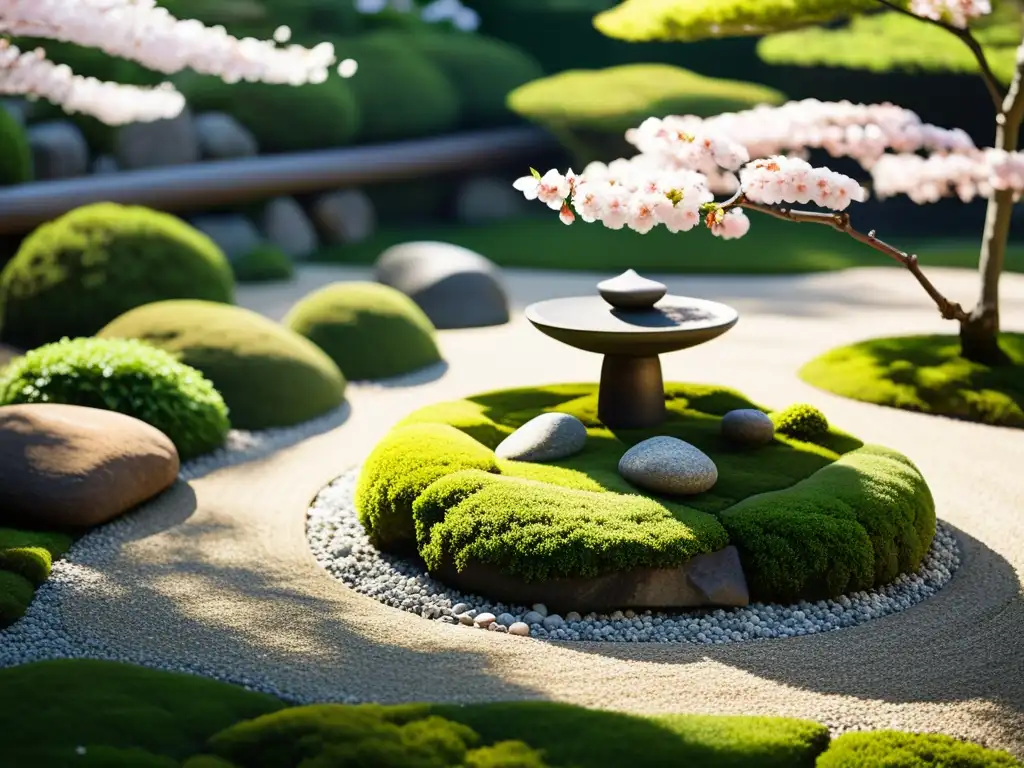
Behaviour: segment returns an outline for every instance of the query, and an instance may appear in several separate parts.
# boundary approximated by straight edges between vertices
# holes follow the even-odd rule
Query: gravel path
[[[946,588],[910,610],[840,631],[784,639],[715,645],[548,642],[426,621],[345,588],[317,565],[305,538],[305,510],[320,490],[364,456],[395,421],[420,405],[499,387],[597,379],[598,358],[566,349],[536,332],[519,316],[502,328],[447,332],[440,339],[450,368],[442,375],[409,387],[351,387],[351,412],[343,425],[271,456],[207,474],[166,494],[139,513],[124,539],[90,565],[87,587],[61,603],[61,619],[75,646],[98,648],[111,655],[142,654],[176,666],[201,663],[304,699],[441,700],[456,702],[541,698],[640,712],[762,713],[813,718],[840,729],[860,727],[941,731],[1024,754],[1024,611],[1020,577],[1024,569],[1024,434],[885,409],[839,399],[802,385],[794,371],[808,358],[836,344],[881,334],[952,330],[935,315],[913,280],[896,270],[876,269],[836,274],[764,279],[668,277],[671,291],[731,303],[742,312],[739,325],[719,341],[664,358],[665,378],[728,384],[773,407],[803,400],[820,406],[835,425],[907,453],[918,463],[936,494],[939,516],[955,529],[963,562]],[[366,277],[366,271],[306,268],[294,286],[239,291],[241,303],[278,318],[304,292],[331,279]],[[508,278],[517,306],[548,296],[591,293],[596,277],[513,273]],[[1024,328],[1024,278],[1010,274],[1003,281],[1005,326]],[[961,301],[971,301],[976,285],[973,275],[936,270],[932,277],[941,289]]]

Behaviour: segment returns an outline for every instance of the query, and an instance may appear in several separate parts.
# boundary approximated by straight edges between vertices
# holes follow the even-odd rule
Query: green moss
[[[759,0],[755,3],[744,0],[625,0],[620,4],[598,15],[594,20],[595,27],[606,36],[633,42],[664,41],[691,42],[708,38],[752,36],[826,22],[866,10],[877,10],[877,3],[871,0]]]
[[[944,735],[907,733],[892,731],[845,734],[834,740],[829,750],[818,758],[815,768],[866,768],[870,766],[884,766],[888,768],[1019,768],[1022,764],[1006,752],[982,748],[975,744],[960,741]]]
[[[323,83],[298,86],[247,82],[227,83],[219,78],[193,75],[189,73],[178,78],[178,85],[194,112],[221,111],[231,115],[252,133],[263,153],[296,152],[345,146],[351,143],[360,130],[360,115],[356,96],[346,79],[333,76]]]
[[[202,301],[176,300],[149,304],[135,309],[116,319],[99,332],[99,337],[139,339],[166,351],[210,380],[226,402],[234,428],[255,430],[299,424],[337,407],[343,402],[346,381],[331,359],[313,343],[255,312],[235,306]]]
[[[800,371],[801,378],[818,388],[846,397],[875,404],[1001,426],[1024,428],[1024,334],[1003,333],[999,342],[1011,359],[1011,365],[992,367],[972,362],[960,357],[959,339],[954,336],[937,335],[873,339],[832,350],[806,364]]]
[[[596,271],[616,274],[628,267],[643,272],[675,274],[786,274],[841,270],[856,267],[898,268],[897,264],[856,242],[822,227],[802,227],[761,215],[752,221],[752,235],[728,242],[710,234],[703,227],[686,234],[686,247],[681,247],[680,237],[659,226],[646,235],[580,223],[568,227],[540,206],[537,215],[476,226],[450,225],[389,226],[364,242],[322,249],[311,257],[316,261],[345,264],[373,264],[382,252],[393,245],[416,240],[450,242],[482,254],[501,267]],[[978,268],[978,243],[934,240],[908,243],[908,249],[921,254],[928,267]],[[379,207],[388,214],[389,200],[405,206],[408,197],[399,185],[380,185]],[[1012,272],[1024,272],[1024,247],[1009,245],[1005,270]],[[421,188],[418,197],[437,199],[441,194],[428,195],[429,189]],[[428,200],[415,204],[426,211]]]
[[[705,117],[748,109],[760,104],[779,104],[785,100],[784,94],[758,84],[711,78],[668,64],[629,64],[600,70],[570,70],[523,85],[509,95],[508,103],[513,110],[555,134],[574,155],[574,162],[579,166],[596,160],[607,161],[634,153],[623,137],[627,130],[639,126],[646,118],[689,114]]]
[[[639,567],[671,567],[731,543],[737,545],[754,599],[789,601],[831,596],[880,585],[919,566],[935,533],[934,504],[926,483],[911,462],[896,452],[869,445],[828,426],[810,442],[780,433],[770,445],[753,450],[732,445],[721,436],[720,419],[730,409],[759,407],[735,391],[710,385],[667,385],[668,421],[653,430],[609,430],[597,420],[597,398],[594,385],[573,385],[501,391],[424,408],[408,416],[376,448],[363,467],[356,501],[361,519],[378,541],[409,543],[414,532],[419,553],[432,571],[449,562],[462,569],[470,562],[489,563],[529,580],[604,574]],[[670,435],[695,445],[714,459],[720,479],[711,491],[681,500],[639,494],[617,471],[618,460],[630,446],[655,435]],[[494,459],[493,449],[518,427],[540,413],[554,411],[576,415],[588,428],[588,444],[580,454],[554,462],[539,464]],[[382,538],[377,532],[386,518],[391,532]]]
[[[15,185],[31,181],[33,177],[33,161],[25,130],[15,118],[4,108],[0,106],[0,145],[4,148],[0,155],[0,186]]]
[[[285,281],[292,279],[294,275],[294,264],[287,254],[279,247],[269,244],[262,244],[249,252],[230,265],[236,280],[241,283],[255,283]]]
[[[460,107],[458,94],[449,80],[433,62],[408,43],[407,36],[384,32],[366,37],[336,41],[336,49],[346,57],[356,59],[359,69],[347,82],[355,95],[361,118],[355,140],[364,143],[380,143],[448,133],[455,129],[459,121]]]
[[[32,582],[20,574],[7,570],[0,570],[0,627],[4,627],[21,618],[31,602],[35,592]]]
[[[412,504],[435,480],[464,469],[478,469],[487,472],[498,471],[493,453],[454,427],[441,424],[412,425],[392,431],[376,446],[366,461],[359,478],[355,494],[355,503],[359,517],[374,545],[384,549],[401,549],[416,540]]]
[[[222,251],[207,237],[172,215],[140,207],[103,203],[81,207],[37,228],[24,242],[0,275],[0,331],[5,342],[27,349],[66,337],[90,336],[119,315],[142,304],[173,298],[191,298],[230,303],[233,299],[233,277]]]
[[[865,446],[843,456],[790,488],[751,497],[722,512],[721,519],[731,542],[739,549],[753,600],[791,602],[801,599],[821,599],[885,584],[901,573],[915,570],[924,558],[935,532],[935,507],[930,491],[916,467],[902,455],[876,446]]]
[[[441,361],[433,325],[419,307],[407,296],[387,286],[366,282],[333,283],[308,295],[295,305],[284,320],[283,324],[314,342],[328,354],[350,380],[384,379],[408,373]]]
[[[229,427],[226,405],[213,385],[196,370],[180,363],[166,352],[136,340],[81,338],[47,345],[30,351],[7,366],[0,375],[0,405],[45,402],[77,405],[116,411],[149,423],[167,435],[176,446],[183,461],[218,448],[225,440]]]
[[[402,39],[441,70],[454,86],[460,105],[460,125],[468,130],[506,124],[515,120],[515,116],[506,103],[508,95],[518,87],[543,76],[540,64],[526,52],[501,40],[477,34],[447,33],[428,30],[415,34],[405,34]]]
[[[234,723],[281,709],[286,705],[273,697],[197,676],[159,671],[128,664],[87,660],[61,660],[27,664],[0,671],[0,741],[4,746],[5,765],[67,766],[78,765],[107,766],[176,766],[188,756],[203,752],[207,738]],[[77,747],[85,747],[85,756],[77,754]]]
[[[828,433],[829,425],[825,416],[815,407],[805,404],[795,404],[773,415],[772,420],[778,433],[795,438],[812,442]]]

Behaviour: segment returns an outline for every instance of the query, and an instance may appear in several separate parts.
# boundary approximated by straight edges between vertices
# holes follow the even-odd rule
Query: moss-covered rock
[[[799,439],[812,441],[827,434],[829,427],[828,421],[819,409],[807,404],[796,404],[774,414],[772,418],[776,431],[782,434]]]
[[[119,412],[148,423],[167,435],[175,445],[183,461],[208,452],[222,445],[230,428],[225,403],[212,384],[198,371],[175,360],[169,353],[137,340],[80,338],[46,345],[30,351],[7,366],[0,375],[0,405],[43,402],[84,406]]]
[[[295,305],[284,320],[284,325],[314,342],[332,358],[349,380],[361,380],[389,378],[418,370],[442,360],[435,339],[435,330],[427,317],[411,299],[390,287],[371,282],[346,282],[331,284],[310,294]]]
[[[99,332],[99,337],[139,339],[167,351],[184,364],[196,369],[209,379],[225,399],[234,428],[255,430],[295,425],[320,415],[340,405],[344,399],[345,379],[331,359],[313,343],[263,316],[243,308],[212,302],[188,300],[173,300],[145,305],[122,315]]]
[[[347,80],[333,75],[323,83],[298,86],[252,82],[227,83],[219,78],[200,76],[188,73],[177,78],[178,85],[193,112],[218,111],[228,113],[252,133],[263,153],[297,152],[346,146],[354,140],[360,129],[361,119],[357,99]]]
[[[53,561],[63,555],[72,545],[71,537],[63,533],[47,531],[31,531],[7,528],[0,528],[0,628],[8,625],[22,616],[33,598],[35,589],[49,578]]]
[[[354,140],[363,143],[380,143],[448,133],[457,127],[460,116],[459,96],[451,82],[431,60],[408,43],[408,36],[385,32],[363,37],[336,41],[336,49],[359,63],[357,73],[346,81],[354,94],[360,112],[360,126]]]
[[[944,735],[890,731],[847,733],[834,740],[827,751],[818,758],[815,768],[865,768],[869,766],[890,766],[902,768],[1020,768],[1021,763],[1006,752],[988,749]]]
[[[25,130],[15,118],[4,108],[0,106],[0,147],[4,147],[0,154],[0,186],[6,186],[24,183],[33,180],[33,161]]]
[[[233,302],[233,276],[222,251],[207,237],[174,216],[141,207],[102,203],[81,207],[37,228],[24,242],[0,275],[0,334],[5,342],[26,349],[67,337],[90,336],[119,315],[138,306],[163,299],[190,298],[229,303]]]
[[[909,460],[894,451],[863,443],[831,427],[811,441],[782,434],[758,450],[734,446],[720,434],[721,417],[735,408],[761,408],[730,389],[674,384],[666,386],[668,421],[653,430],[608,430],[598,421],[596,386],[577,385],[501,391],[424,408],[408,416],[376,447],[364,465],[357,488],[356,507],[375,544],[384,548],[410,547],[413,539],[430,570],[449,562],[461,569],[470,563],[488,564],[528,580],[596,576],[641,567],[671,567],[734,543],[739,551],[752,599],[786,601],[823,598],[881,585],[919,566],[935,533],[935,508],[927,483]],[[720,479],[711,491],[679,500],[641,494],[617,473],[618,460],[630,446],[655,435],[669,435],[690,442],[714,460]],[[586,448],[574,456],[543,464],[499,460],[493,449],[518,427],[543,412],[570,413],[589,428]]]
[[[628,129],[638,127],[646,118],[673,115],[693,115],[705,117],[752,108],[759,104],[780,104],[786,97],[777,91],[758,84],[711,78],[669,64],[630,64],[599,70],[570,70],[526,84],[510,93],[508,103],[514,111],[551,131],[575,155],[575,162],[581,165],[597,160],[606,161],[634,154],[636,150],[625,142],[624,134]]]

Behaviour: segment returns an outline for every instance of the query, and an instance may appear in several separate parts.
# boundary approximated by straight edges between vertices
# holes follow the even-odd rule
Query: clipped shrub
[[[812,442],[826,434],[829,430],[829,424],[823,413],[813,406],[805,404],[796,404],[772,415],[772,419],[775,425],[776,432],[795,438]]]
[[[359,109],[360,125],[354,140],[364,143],[379,143],[447,133],[455,129],[460,117],[459,95],[449,80],[430,59],[408,44],[408,36],[383,32],[372,35],[336,42],[336,49],[357,61],[359,66],[357,73],[346,81],[354,94]]]
[[[330,358],[313,343],[259,314],[243,308],[212,302],[189,300],[174,300],[149,304],[130,311],[103,328],[98,335],[104,338],[139,339],[163,350],[209,379],[227,404],[233,427],[253,430],[290,426],[309,420],[339,406],[344,399],[345,379]]]
[[[233,302],[233,278],[227,260],[213,241],[176,217],[142,207],[103,203],[81,207],[37,228],[24,242],[0,275],[0,334],[7,343],[27,349],[68,337],[90,336],[120,314],[141,305],[162,299],[191,298],[229,303]]]
[[[944,735],[911,733],[892,731],[845,733],[831,742],[830,748],[817,759],[816,768],[865,768],[869,766],[892,766],[896,768],[1019,768],[1022,764],[1005,751],[988,749]]]
[[[544,75],[541,66],[534,58],[518,47],[497,39],[476,34],[448,33],[430,29],[402,35],[403,42],[430,60],[453,83],[460,105],[460,125],[468,129],[489,127],[514,122],[516,117],[506,103],[510,93],[521,86]]]
[[[330,356],[349,380],[385,379],[418,370],[441,360],[435,339],[436,332],[430,320],[410,298],[390,287],[370,282],[338,282],[313,292],[297,303],[283,321],[285,326],[314,342]]]
[[[24,128],[20,124],[6,109],[0,106],[0,146],[3,150],[0,154],[0,186],[6,186],[24,183],[33,180],[33,163],[31,151]]]
[[[497,463],[493,451],[457,429],[443,424],[422,424],[396,428],[379,442],[363,465],[355,492],[355,504],[359,518],[374,545],[383,550],[403,549],[416,540],[413,506],[419,496],[439,478],[468,468],[497,473]]]
[[[235,261],[230,264],[236,281],[243,283],[252,283],[286,281],[292,279],[294,275],[294,265],[290,257],[280,248],[272,244],[266,243],[253,249]]]
[[[332,148],[349,145],[360,131],[360,113],[355,93],[346,79],[334,76],[319,84],[308,84],[296,87],[285,84],[270,84],[255,82],[227,83],[216,77],[190,74],[178,77],[177,84],[193,111],[222,111],[232,116],[252,133],[262,153],[282,153]]]
[[[229,428],[226,405],[212,384],[196,370],[179,362],[166,352],[136,340],[80,338],[72,340],[67,339],[32,350],[11,363],[0,375],[0,405],[43,402],[84,406],[119,412],[147,422],[167,435],[175,445],[183,461],[210,451],[223,444]]]
[[[707,77],[685,69],[666,64],[631,64],[599,70],[570,70],[523,85],[509,95],[508,104],[515,112],[551,131],[574,156],[574,161],[580,165],[635,154],[635,149],[624,140],[625,131],[640,125],[646,118],[673,115],[693,115],[704,117],[751,108],[760,104],[780,104],[786,99],[782,93],[758,84]]]

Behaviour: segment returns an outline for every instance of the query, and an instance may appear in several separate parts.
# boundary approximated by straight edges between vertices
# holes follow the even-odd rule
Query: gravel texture
[[[578,641],[722,644],[768,638],[785,638],[838,630],[903,611],[932,596],[950,580],[961,559],[953,531],[940,521],[930,550],[917,573],[902,575],[883,588],[813,603],[803,602],[789,606],[757,603],[743,609],[679,612],[617,611],[609,615],[568,613],[564,616],[549,614],[544,606],[520,606],[489,602],[485,598],[452,590],[429,576],[421,563],[401,559],[379,552],[369,541],[357,516],[353,500],[358,468],[344,473],[316,497],[308,513],[307,532],[312,550],[319,564],[348,586],[387,605],[437,621],[505,632],[516,623],[526,623],[532,637],[556,640]]]

